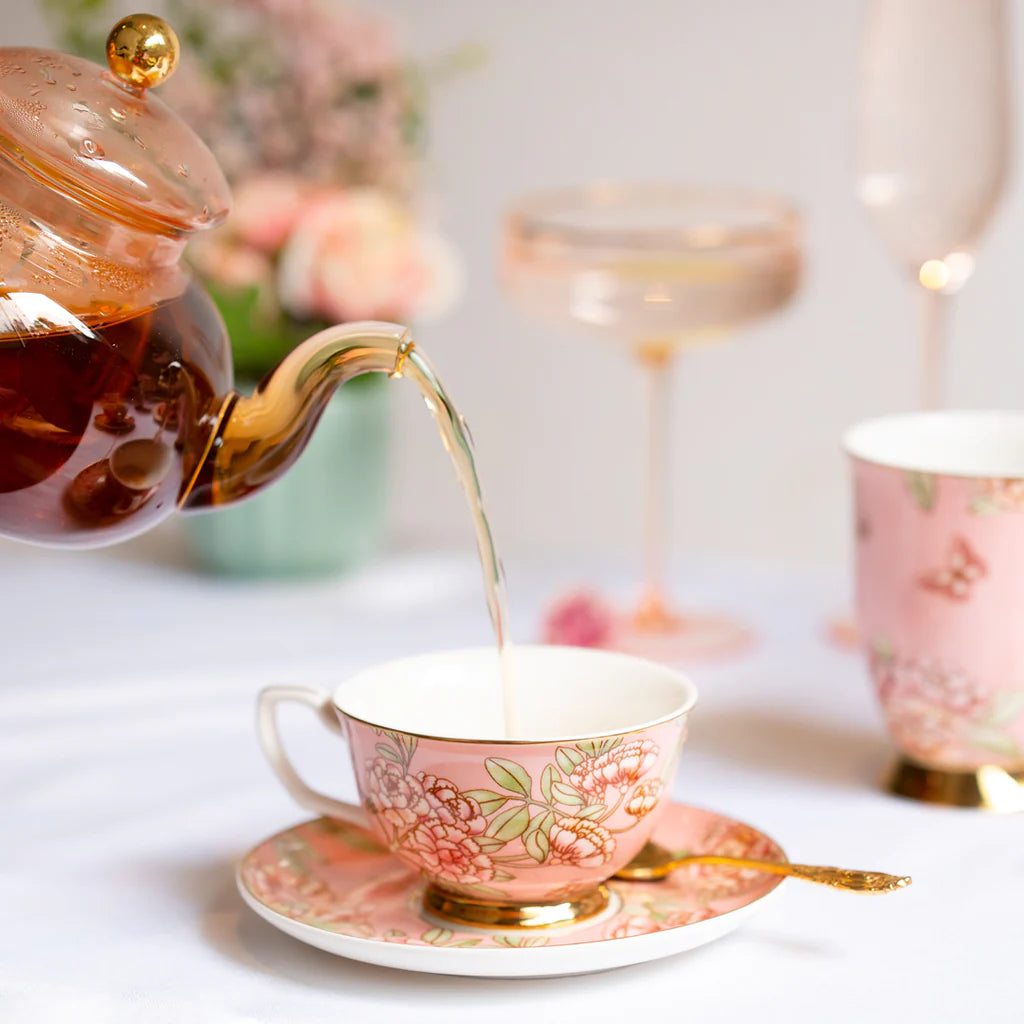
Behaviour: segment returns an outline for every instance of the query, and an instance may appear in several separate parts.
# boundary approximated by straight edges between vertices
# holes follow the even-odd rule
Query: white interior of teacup
[[[517,645],[512,653],[516,684],[518,728],[512,736],[505,737],[498,659],[495,647],[433,653],[389,662],[361,671],[335,689],[334,703],[342,712],[369,724],[424,736],[493,742],[504,739],[538,741],[567,740],[635,731],[690,711],[697,699],[696,687],[686,677],[666,667],[631,656],[585,648]]]
[[[900,469],[964,477],[1024,478],[1024,413],[1008,411],[961,411],[957,410],[893,415],[865,421],[851,428],[844,437],[844,447],[851,456],[873,463]]]

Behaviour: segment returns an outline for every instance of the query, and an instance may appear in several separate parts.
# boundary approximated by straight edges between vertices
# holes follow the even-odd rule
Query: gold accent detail
[[[154,15],[141,13],[128,16],[116,24],[109,34],[106,45],[107,61],[111,71],[126,83],[138,89],[144,89],[158,86],[168,78],[176,68],[180,52],[180,45],[177,35],[166,21]]]
[[[535,929],[564,926],[581,922],[591,918],[605,910],[609,903],[610,891],[602,884],[595,889],[573,900],[528,905],[498,902],[451,894],[433,885],[428,885],[423,894],[422,903],[427,912],[446,921],[465,926],[522,929]]]
[[[687,715],[693,710],[695,702],[688,703],[661,718],[620,731],[595,733],[571,736],[544,737],[529,739],[513,739],[502,737],[480,738],[444,736],[398,729],[385,723],[361,718],[345,710],[332,698],[332,704],[339,714],[352,721],[376,729],[383,729],[424,740],[475,745],[495,745],[503,747],[547,745],[563,745],[643,734],[656,727],[670,723]]]
[[[950,806],[980,808],[1001,813],[1012,813],[1024,810],[1024,769],[1011,771],[994,765],[983,766],[975,770],[958,771],[926,767],[903,757],[893,768],[885,783],[885,789],[893,794],[926,803]]]
[[[677,856],[655,843],[647,843],[633,860],[613,876],[628,881],[659,881],[678,868],[691,864],[709,864],[793,877],[844,890],[872,893],[884,893],[907,887],[912,881],[909,876],[897,876],[883,873],[814,865],[797,864],[784,861],[770,861],[705,854]]]
[[[401,378],[404,365],[415,344],[407,332],[400,343],[396,353],[394,366],[388,376],[392,379]]]

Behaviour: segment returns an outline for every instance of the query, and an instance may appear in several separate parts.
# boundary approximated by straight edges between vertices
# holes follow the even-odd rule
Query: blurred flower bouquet
[[[235,207],[225,226],[191,243],[191,261],[221,310],[232,339],[237,376],[257,381],[300,341],[331,323],[365,318],[407,322],[438,314],[458,296],[461,267],[451,247],[436,233],[424,228],[418,205],[417,180],[429,70],[408,65],[400,53],[391,24],[379,16],[311,0],[171,0],[167,14],[182,40],[181,66],[160,93],[211,147],[233,187]],[[63,46],[102,60],[104,33],[114,19],[107,0],[45,0]],[[435,76],[466,62],[462,51],[432,70]]]
[[[473,51],[458,51],[429,68],[404,62],[389,22],[326,0],[244,0],[167,0],[165,13],[182,41],[180,68],[159,92],[212,148],[234,189],[234,210],[224,226],[191,242],[190,260],[219,307],[231,337],[237,378],[255,384],[298,343],[331,323],[369,318],[409,323],[438,313],[454,300],[460,288],[460,263],[444,240],[424,226],[417,183],[428,85],[473,63]],[[386,520],[387,419],[382,374],[351,380],[330,404],[302,457],[281,482],[242,505],[187,521],[192,543],[205,565],[234,574],[260,575],[320,572],[357,563],[379,546]],[[62,47],[102,62],[106,32],[123,10],[112,11],[108,0],[44,0]]]

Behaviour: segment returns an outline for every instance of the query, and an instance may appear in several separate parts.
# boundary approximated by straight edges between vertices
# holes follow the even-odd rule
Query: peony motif
[[[478,802],[473,798],[461,793],[452,781],[419,771],[417,775],[430,808],[431,817],[447,825],[453,825],[470,835],[479,835],[486,829],[487,821]]]
[[[875,649],[871,658],[871,667],[879,697],[887,707],[894,701],[914,700],[934,704],[956,714],[970,717],[981,711],[986,704],[986,697],[969,677],[959,669],[945,667],[929,659],[899,658],[884,650]]]
[[[982,482],[970,505],[970,510],[978,514],[991,514],[1001,512],[1024,511],[1024,479],[1004,478],[992,478]]]
[[[615,838],[605,826],[587,819],[564,816],[555,819],[549,834],[549,863],[581,867],[590,867],[604,864],[611,858],[616,846]]]
[[[400,766],[391,761],[379,757],[368,763],[365,790],[370,811],[378,815],[397,829],[407,829],[430,814],[431,808],[420,781],[406,774]]]
[[[900,693],[886,704],[886,717],[890,732],[897,745],[924,758],[940,757],[943,751],[958,744],[961,725],[959,717],[947,708],[912,695]]]
[[[661,781],[657,779],[652,779],[639,784],[625,806],[626,813],[633,817],[639,819],[647,815],[657,804],[663,787]]]
[[[401,852],[410,857],[424,870],[436,878],[463,885],[488,882],[494,878],[495,870],[490,858],[480,850],[473,838],[458,826],[447,824],[435,818],[418,825],[409,835]]]
[[[448,306],[461,286],[459,264],[452,250],[438,237],[419,232],[408,209],[381,189],[361,188],[322,190],[302,211],[281,252],[278,281],[281,306],[298,319],[319,317],[338,322],[380,318],[402,321],[427,317]]]
[[[631,741],[597,757],[587,758],[574,768],[569,780],[571,785],[599,801],[603,799],[607,788],[624,789],[636,784],[655,765],[660,748],[650,739]]]

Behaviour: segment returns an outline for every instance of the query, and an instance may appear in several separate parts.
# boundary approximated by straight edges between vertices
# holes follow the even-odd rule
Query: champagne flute
[[[647,376],[647,436],[643,566],[644,582],[639,604],[633,611],[618,615],[604,645],[671,661],[729,652],[745,645],[750,633],[742,624],[724,616],[677,613],[669,598],[665,572],[668,556],[670,437],[670,371],[679,352],[780,310],[794,294],[800,271],[799,220],[791,205],[776,196],[735,189],[695,189],[673,184],[605,182],[540,193],[518,200],[505,221],[503,283],[509,297],[529,315],[560,330],[569,327],[620,344]]]
[[[919,405],[927,410],[942,407],[945,393],[945,351],[951,299],[972,275],[978,246],[1003,193],[1009,167],[1011,101],[1007,4],[1000,0],[868,0],[862,34],[858,90],[856,165],[858,195],[884,244],[913,283],[917,301],[917,327],[920,366]],[[845,615],[829,623],[829,638],[841,648],[859,647],[859,634],[852,615]]]
[[[978,244],[995,211],[1008,175],[1010,136],[1009,18],[1004,0],[869,0],[863,32],[859,76],[856,155],[857,192],[884,244],[913,282],[917,292],[921,369],[920,405],[933,409],[943,404],[945,343],[950,299],[972,275]]]

